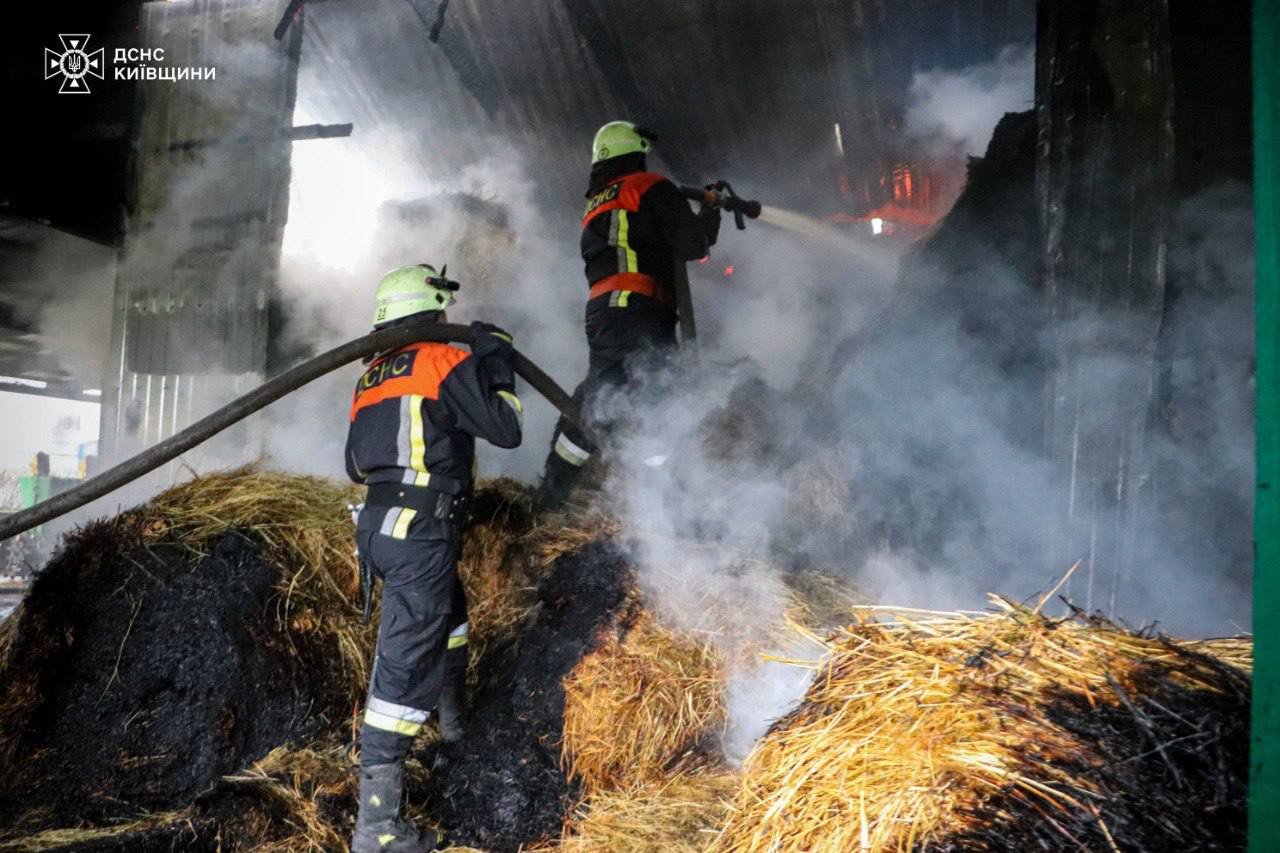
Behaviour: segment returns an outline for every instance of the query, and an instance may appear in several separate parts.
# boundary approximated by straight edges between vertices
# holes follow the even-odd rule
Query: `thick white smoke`
[[[990,61],[956,70],[935,69],[916,72],[910,86],[910,104],[905,116],[907,134],[927,141],[936,153],[945,154],[958,146],[964,155],[981,156],[991,138],[993,128],[1004,113],[1030,110],[1034,93],[1034,44],[1006,46]]]
[[[839,573],[864,601],[907,607],[982,609],[989,591],[1027,600],[1048,589],[1077,560],[1083,567],[1066,590],[1073,602],[1136,625],[1158,622],[1161,630],[1194,636],[1234,633],[1248,623],[1251,320],[1247,198],[1223,188],[1186,203],[1175,234],[1170,277],[1184,288],[1165,332],[1178,351],[1151,359],[1128,344],[1149,319],[1109,309],[1046,333],[1047,307],[1040,292],[977,244],[966,250],[965,265],[980,271],[981,294],[956,294],[945,269],[916,264],[886,305],[888,284],[873,266],[824,249],[808,235],[759,229],[748,236],[729,231],[721,239],[736,262],[732,283],[699,292],[700,326],[718,333],[702,336],[699,361],[687,357],[628,399],[604,396],[596,413],[621,422],[612,437],[609,491],[630,535],[642,585],[667,621],[712,637],[733,664],[728,754],[734,755],[803,692],[805,669],[756,666],[754,654],[762,649],[784,657],[801,655],[778,637],[795,573],[807,567]],[[1134,386],[1172,369],[1180,416],[1195,423],[1151,430],[1152,508],[1126,519],[1126,507],[1098,511],[1093,523],[1121,528],[1129,548],[1123,566],[1090,549],[1089,542],[1058,536],[1062,506],[1086,490],[1054,465],[1035,436],[1044,423],[1042,370],[1063,345],[1084,349],[1075,376],[1087,389],[1092,424],[1145,418],[1154,398],[1132,395]]]
[[[1027,432],[1042,419],[1042,389],[1021,368],[1051,358],[1042,297],[998,259],[973,249],[991,326],[974,328],[941,270],[925,271],[907,288],[882,256],[854,242],[843,252],[827,229],[781,230],[756,222],[742,235],[727,222],[713,258],[732,252],[732,278],[694,277],[703,349],[666,372],[654,369],[635,396],[603,396],[596,413],[622,423],[610,440],[607,497],[622,519],[645,593],[667,623],[711,637],[733,665],[727,753],[737,757],[805,688],[806,669],[759,663],[759,651],[804,658],[814,653],[778,634],[791,601],[790,581],[798,571],[812,567],[843,576],[866,600],[904,606],[981,607],[988,590],[1022,598],[1049,588],[1067,566],[1089,555],[1051,545],[1065,483]],[[312,353],[367,331],[373,289],[384,270],[407,262],[445,263],[464,286],[451,321],[484,318],[513,330],[517,345],[568,387],[580,378],[586,358],[581,322],[585,291],[571,218],[550,216],[538,195],[543,179],[498,130],[479,119],[464,128],[443,126],[432,99],[410,85],[371,91],[369,81],[396,81],[422,51],[420,25],[403,4],[378,2],[378,14],[346,13],[335,3],[310,8],[296,123],[355,121],[351,139],[298,142],[280,286],[287,318],[282,348]],[[1152,450],[1189,499],[1173,505],[1178,512],[1134,529],[1143,563],[1124,580],[1116,615],[1186,633],[1221,633],[1248,619],[1244,585],[1220,581],[1238,566],[1219,555],[1246,543],[1251,434],[1240,390],[1249,384],[1248,251],[1240,242],[1241,200],[1225,193],[1188,205],[1170,264],[1190,284],[1175,318],[1190,330],[1162,363],[1206,414]],[[981,153],[999,116],[1031,102],[1031,48],[1014,46],[987,64],[957,72],[925,71],[914,78],[907,127],[951,152]],[[353,368],[307,388],[265,412],[268,454],[278,467],[339,476]],[[1123,395],[1133,372],[1151,369],[1124,352],[1103,350],[1081,364],[1103,418],[1134,402]],[[552,411],[529,394],[525,444],[518,454],[482,452],[482,472],[536,476],[551,432]],[[1063,332],[1102,342],[1127,318],[1109,315]],[[468,151],[466,168],[432,151],[446,143]],[[1224,494],[1236,513],[1203,513],[1203,502]],[[1105,606],[1109,597],[1073,591],[1082,604]],[[567,169],[585,178],[586,165],[575,159]]]
[[[556,230],[572,218],[549,216],[522,150],[481,119],[462,127],[447,125],[448,109],[435,110],[416,88],[389,85],[421,59],[421,23],[405,4],[379,3],[377,15],[349,14],[339,9],[309,17],[295,124],[355,122],[352,137],[295,143],[289,221],[284,240],[280,289],[287,318],[282,349],[299,353],[316,352],[363,334],[370,329],[374,289],[383,274],[394,267],[417,263],[448,265],[448,274],[462,283],[457,305],[448,312],[451,323],[482,319],[512,331],[516,346],[571,391],[585,369],[586,355],[581,320],[585,288],[571,233]],[[345,406],[358,369],[353,366],[292,394],[288,408],[269,409],[266,450],[274,465],[342,477],[342,449],[347,426]],[[515,453],[481,452],[480,474],[533,478],[540,471],[556,415],[552,407],[532,392],[524,394],[526,443]],[[389,39],[385,50],[370,55],[368,38]]]

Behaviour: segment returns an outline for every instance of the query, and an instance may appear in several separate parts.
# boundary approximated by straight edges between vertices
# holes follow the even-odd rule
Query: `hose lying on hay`
[[[1096,619],[1051,620],[1020,606],[995,598],[1002,612],[982,615],[932,614],[913,619],[866,608],[864,620],[826,639],[827,653],[802,704],[775,724],[747,758],[741,790],[713,851],[1098,850],[1150,850],[1234,849],[1243,844],[1251,645],[1246,639],[1183,643],[1128,632]]]

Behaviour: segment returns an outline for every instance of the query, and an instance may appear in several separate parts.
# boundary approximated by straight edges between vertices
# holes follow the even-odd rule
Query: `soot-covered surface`
[[[216,823],[210,820],[184,819],[176,824],[98,837],[89,837],[72,840],[57,846],[40,846],[41,853],[176,853],[222,853],[226,849]]]
[[[622,608],[632,584],[630,566],[614,544],[600,541],[560,558],[539,587],[539,610],[531,625],[510,648],[496,651],[483,667],[484,679],[472,703],[474,710],[465,741],[434,747],[421,757],[432,770],[428,809],[448,828],[450,841],[502,853],[517,850],[521,844],[559,835],[565,816],[577,797],[560,767],[564,697],[562,680],[594,646],[601,629]]]
[[[252,539],[233,532],[209,543],[207,556],[199,557],[176,546],[138,547],[137,531],[125,520],[95,523],[74,536],[38,577],[26,601],[0,682],[0,718],[15,736],[9,769],[0,778],[0,825],[30,829],[98,822],[125,814],[182,807],[222,775],[240,770],[275,746],[304,737],[319,724],[322,685],[311,685],[302,661],[275,628],[272,589],[279,576]]]
[[[1250,677],[1221,665],[1221,692],[1186,688],[1173,681],[1161,665],[1151,665],[1148,679],[1141,674],[1135,680],[1146,686],[1125,704],[1097,704],[1080,694],[1061,694],[1047,710],[1048,717],[1085,746],[1076,754],[1055,757],[1050,763],[1069,778],[1091,781],[1108,796],[1095,804],[1097,810],[1049,808],[1013,788],[981,802],[968,817],[973,829],[930,844],[929,850],[1016,853],[1031,850],[1086,849],[1163,853],[1167,851],[1243,851],[1246,845]],[[1028,776],[1043,773],[1035,758],[1028,754]],[[1011,706],[1011,715],[1022,710]]]

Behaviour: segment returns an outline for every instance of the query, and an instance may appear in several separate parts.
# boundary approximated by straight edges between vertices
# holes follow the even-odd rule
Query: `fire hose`
[[[472,339],[471,327],[455,324],[424,322],[378,330],[329,350],[282,373],[177,433],[113,467],[70,489],[33,506],[0,519],[0,542],[74,510],[131,482],[170,461],[262,408],[323,375],[366,356],[399,348],[415,342],[466,343]],[[513,370],[579,428],[594,443],[591,432],[582,422],[580,407],[552,378],[519,352],[514,352]]]
[[[732,213],[738,230],[745,230],[744,217],[754,219],[759,217],[763,208],[759,201],[744,199],[737,195],[728,181],[720,180],[704,187],[680,186],[680,191],[686,198],[700,202],[705,207],[719,208]],[[677,257],[675,263],[674,288],[683,345],[693,345],[696,340],[696,324],[687,271],[683,260]]]

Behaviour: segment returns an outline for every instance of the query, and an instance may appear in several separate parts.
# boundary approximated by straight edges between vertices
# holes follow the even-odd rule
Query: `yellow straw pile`
[[[696,853],[706,848],[725,816],[730,799],[738,784],[736,775],[722,771],[705,771],[689,774],[678,774],[666,779],[594,794],[588,804],[580,808],[572,823],[572,835],[567,834],[553,849],[570,853]]]
[[[591,795],[614,788],[661,779],[691,751],[711,738],[713,751],[725,721],[720,665],[715,652],[707,644],[677,635],[658,625],[647,611],[638,611],[630,623],[612,627],[593,652],[583,658],[564,680],[565,704],[562,757],[571,777],[580,780]]]
[[[1055,814],[1070,813],[1093,824],[1104,850],[1116,845],[1101,809],[1111,795],[1087,775],[1068,768],[1092,760],[1095,746],[1058,724],[1048,708],[1065,698],[1088,709],[1120,708],[1140,698],[1154,679],[1192,691],[1217,692],[1225,682],[1234,685],[1249,667],[1250,642],[1235,640],[1180,645],[1081,620],[1057,621],[997,598],[998,614],[910,614],[862,608],[859,623],[823,640],[828,652],[802,705],[774,726],[746,760],[743,783],[726,825],[710,849],[718,851],[902,851],[928,849],[950,836],[976,830],[971,816],[990,799],[1003,796],[1026,807],[1022,814],[1042,815],[1063,849],[1079,849]],[[1095,765],[1125,756],[1102,756]]]

